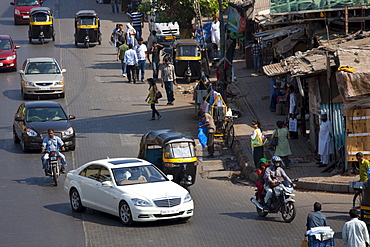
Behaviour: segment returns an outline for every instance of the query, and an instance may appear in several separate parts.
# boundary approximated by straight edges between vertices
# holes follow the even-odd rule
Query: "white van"
[[[172,42],[180,37],[180,32],[179,25],[177,22],[173,22],[161,23],[156,21],[157,19],[158,12],[152,11],[150,15],[149,16],[149,21],[148,19],[149,25],[149,30],[151,34],[153,32],[151,31],[156,31],[157,42],[165,46],[169,46]]]

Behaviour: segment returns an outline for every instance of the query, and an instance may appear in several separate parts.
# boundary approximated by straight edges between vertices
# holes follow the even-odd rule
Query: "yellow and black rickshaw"
[[[30,11],[30,21],[28,35],[30,44],[31,42],[32,44],[32,39],[38,39],[43,45],[44,43],[44,39],[51,39],[55,42],[55,35],[53,23],[53,18],[52,11],[50,8],[46,7],[35,7],[37,8],[32,8]]]
[[[197,80],[201,78],[202,73],[202,56],[201,47],[198,41],[191,39],[178,39],[173,43],[172,48],[172,56],[173,62],[175,69],[176,76],[185,78],[189,84],[192,80]]]
[[[94,10],[79,10],[75,15],[75,44],[77,47],[78,43],[83,43],[87,49],[90,45],[90,43],[95,43],[97,42],[100,46],[101,44],[101,40],[100,23],[99,14]]]
[[[159,168],[164,174],[173,176],[173,181],[187,189],[195,183],[196,175],[196,169],[198,164],[195,152],[195,142],[193,138],[178,132],[173,132],[169,130],[157,130],[155,131],[149,132],[142,136],[140,144],[139,158],[147,160]]]

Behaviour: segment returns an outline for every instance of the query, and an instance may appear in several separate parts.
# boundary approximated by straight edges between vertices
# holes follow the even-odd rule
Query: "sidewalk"
[[[233,62],[236,80],[236,82],[229,85],[228,89],[235,96],[232,103],[242,112],[242,116],[234,121],[236,139],[233,146],[233,150],[239,165],[242,171],[242,177],[247,175],[254,169],[254,165],[250,145],[250,136],[252,132],[251,121],[255,119],[260,121],[265,136],[270,136],[276,127],[276,122],[280,120],[285,120],[286,115],[276,115],[275,112],[270,112],[269,106],[270,102],[269,95],[269,78],[261,74],[255,74],[254,71],[246,69],[244,60],[237,49],[235,57]],[[290,178],[298,178],[297,189],[320,191],[350,193],[354,191],[349,187],[349,181],[359,181],[359,176],[334,175],[328,172],[322,173],[325,168],[318,168],[316,162],[317,155],[309,150],[309,140],[299,135],[299,139],[289,140],[291,149],[293,154],[290,157],[291,162],[290,169],[285,170]],[[274,152],[265,148],[266,157],[270,159]]]

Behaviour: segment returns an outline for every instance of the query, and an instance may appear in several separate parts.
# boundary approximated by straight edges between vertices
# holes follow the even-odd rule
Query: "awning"
[[[272,29],[273,30],[268,30],[253,34],[255,38],[262,38],[263,41],[273,39],[275,38],[284,36],[299,32],[300,31],[305,28],[304,27],[303,25],[292,25],[294,26],[290,26]]]

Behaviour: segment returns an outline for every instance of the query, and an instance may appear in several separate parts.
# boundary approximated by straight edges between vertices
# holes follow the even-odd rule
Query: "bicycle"
[[[350,187],[354,189],[356,191],[354,196],[353,199],[353,207],[356,208],[360,208],[362,201],[362,192],[364,184],[364,182],[351,181],[350,183]]]

